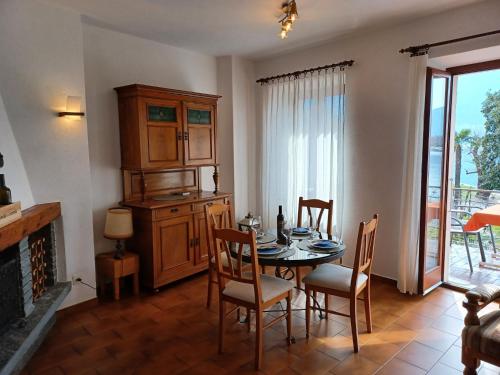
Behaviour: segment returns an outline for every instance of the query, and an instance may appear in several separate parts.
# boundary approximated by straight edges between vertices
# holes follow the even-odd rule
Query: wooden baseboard
[[[382,283],[387,284],[392,286],[397,287],[397,280],[392,279],[387,277],[375,274],[372,273],[371,276],[372,279]]]

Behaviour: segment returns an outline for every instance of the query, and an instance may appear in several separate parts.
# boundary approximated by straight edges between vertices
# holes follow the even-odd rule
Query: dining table
[[[488,225],[500,226],[500,203],[481,210],[476,211],[472,214],[470,218],[464,226],[464,231],[475,231],[480,229]]]
[[[264,267],[268,266],[275,267],[275,276],[287,280],[292,280],[295,276],[294,268],[298,267],[310,267],[315,268],[319,265],[325,263],[330,263],[343,257],[346,247],[343,241],[334,239],[337,243],[336,247],[329,251],[321,250],[317,250],[310,246],[310,241],[318,239],[329,239],[328,234],[321,232],[315,232],[310,235],[299,235],[291,234],[289,243],[288,245],[278,244],[278,247],[285,248],[279,254],[271,256],[267,255],[258,255],[258,261],[259,265]],[[265,233],[257,238],[257,245],[276,242],[276,231],[270,231]],[[251,258],[248,246],[247,248],[243,250],[242,261],[246,263],[251,263]],[[231,249],[231,255],[235,257],[239,256],[234,245]],[[312,296],[313,301],[313,305],[319,308],[320,306],[315,296]],[[305,308],[291,310],[304,312]],[[319,318],[324,317],[319,309]],[[295,286],[296,289],[304,291],[303,288]]]

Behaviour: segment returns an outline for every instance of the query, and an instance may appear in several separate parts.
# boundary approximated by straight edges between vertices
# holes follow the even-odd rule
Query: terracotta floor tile
[[[429,375],[461,375],[463,372],[447,366],[439,362],[426,374]]]
[[[316,349],[336,359],[341,361],[345,359],[353,353],[353,343],[351,338],[341,335],[337,335],[333,337],[322,338],[321,341],[323,344]]]
[[[378,364],[370,360],[356,354],[352,354],[335,367],[330,371],[332,374],[341,375],[349,375],[353,374],[366,375],[374,374],[381,366]]]
[[[402,350],[398,354],[396,358],[400,359],[413,365],[421,368],[427,371],[430,370],[443,354],[443,353],[437,350],[424,345],[417,342],[412,342]]]
[[[463,371],[464,366],[461,362],[461,348],[455,346],[451,346],[448,350],[442,357],[439,361],[441,363],[448,366],[460,371]]]
[[[412,365],[408,363],[397,358],[394,358],[383,367],[376,375],[424,375],[426,372],[420,368]],[[441,374],[444,375],[446,374]]]
[[[376,336],[386,342],[393,344],[402,348],[403,347],[413,340],[414,340],[417,335],[417,331],[410,329],[394,323],[383,330],[377,333],[376,332]]]
[[[302,357],[297,358],[291,362],[290,367],[293,370],[301,374],[320,375],[326,373],[337,365],[339,361],[319,351],[315,350]]]
[[[360,350],[359,354],[364,357],[382,365],[388,361],[402,349],[400,347],[391,343],[386,342],[377,337],[376,337],[366,343]]]
[[[432,325],[434,321],[432,318],[409,311],[396,320],[395,323],[406,328],[412,329],[414,330],[419,329],[426,328]]]
[[[431,327],[419,331],[419,333],[415,340],[423,344],[443,352],[447,351],[450,346],[456,341],[457,337],[453,335],[444,332]]]
[[[437,319],[436,319],[432,325],[432,327],[442,331],[456,336],[460,336],[464,326],[463,320],[452,317],[447,315],[444,315]]]

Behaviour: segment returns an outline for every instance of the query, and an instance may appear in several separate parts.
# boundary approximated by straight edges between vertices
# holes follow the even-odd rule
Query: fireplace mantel
[[[4,227],[0,228],[0,252],[19,242],[24,238],[50,223],[61,216],[61,207],[59,202],[39,204],[22,211],[22,218]]]

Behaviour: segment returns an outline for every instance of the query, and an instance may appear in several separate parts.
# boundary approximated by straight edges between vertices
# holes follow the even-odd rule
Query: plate
[[[261,257],[274,257],[282,253],[287,251],[287,248],[285,247],[278,247],[272,251],[260,252],[258,252],[258,256]]]
[[[301,227],[297,227],[292,229],[292,234],[297,235],[307,235],[311,234],[311,230],[308,228]]]
[[[317,239],[319,240],[310,241],[311,246],[316,249],[325,250],[331,250],[337,248],[339,245],[339,243],[335,242],[336,241],[321,239]]]
[[[259,256],[263,255],[265,256],[269,256],[278,254],[283,250],[276,244],[270,244],[268,245],[261,245],[257,247],[257,252]]]
[[[277,241],[276,240],[276,236],[272,234],[268,233],[264,233],[263,236],[260,237],[256,239],[257,244],[265,244],[269,243]]]

